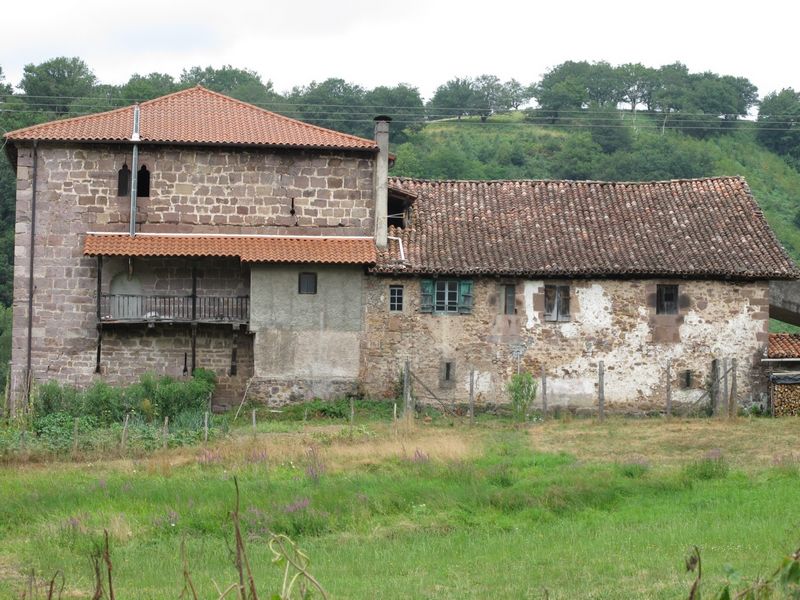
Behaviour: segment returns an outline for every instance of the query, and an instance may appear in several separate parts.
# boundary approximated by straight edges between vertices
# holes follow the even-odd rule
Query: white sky
[[[103,83],[122,84],[131,74],[158,71],[178,76],[184,67],[228,64],[257,71],[264,80],[272,79],[277,91],[329,77],[340,77],[366,87],[404,82],[417,86],[424,97],[430,97],[436,86],[456,76],[474,76],[487,73],[528,83],[537,79],[549,68],[567,60],[606,60],[612,63],[641,62],[652,67],[681,60],[694,72],[706,70],[750,78],[762,95],[785,86],[800,89],[800,71],[797,67],[797,19],[800,9],[794,2],[679,0],[669,2],[571,1],[446,1],[398,0],[378,3],[361,0],[192,1],[138,0],[134,2],[41,0],[35,3],[5,1],[2,12],[3,32],[0,44],[0,62],[8,82],[18,84],[24,65],[63,55],[82,57]]]

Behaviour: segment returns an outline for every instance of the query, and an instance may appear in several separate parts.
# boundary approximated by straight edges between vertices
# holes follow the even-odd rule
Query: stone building
[[[393,395],[405,361],[440,400],[465,400],[472,370],[480,400],[503,402],[505,382],[519,369],[547,372],[551,403],[593,404],[598,361],[606,368],[606,399],[620,405],[641,407],[660,402],[667,359],[676,379],[676,400],[693,400],[703,389],[711,358],[723,355],[738,357],[743,400],[757,397],[765,388],[759,364],[767,339],[769,280],[797,278],[797,269],[777,242],[742,179],[729,178],[649,183],[552,182],[432,182],[389,178],[388,119],[376,118],[376,140],[368,140],[299,122],[197,87],[123,109],[38,125],[6,134],[7,153],[18,174],[11,403],[25,397],[32,381],[54,380],[84,386],[97,377],[121,384],[148,370],[182,377],[198,366],[215,370],[219,378],[218,407],[239,402],[244,395],[273,402],[356,393],[376,397]]]

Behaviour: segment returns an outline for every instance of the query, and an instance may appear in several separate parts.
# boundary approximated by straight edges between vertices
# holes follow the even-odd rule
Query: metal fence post
[[[599,413],[599,417],[600,421],[603,421],[605,416],[604,411],[605,396],[604,391],[604,361],[600,360],[599,363],[599,372],[598,374],[599,378],[598,395]]]

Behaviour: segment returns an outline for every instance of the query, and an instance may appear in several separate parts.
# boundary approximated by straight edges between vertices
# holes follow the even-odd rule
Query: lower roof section
[[[332,264],[358,264],[371,265],[376,262],[376,249],[374,239],[369,237],[276,236],[262,235],[197,235],[175,234],[138,234],[133,237],[126,233],[88,233],[84,243],[84,254],[90,256],[179,257],[237,257],[243,262],[256,263],[309,263]]]

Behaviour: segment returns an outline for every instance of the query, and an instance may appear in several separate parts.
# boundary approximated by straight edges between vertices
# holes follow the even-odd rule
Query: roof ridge
[[[200,90],[211,95],[216,96],[229,102],[260,111],[274,117],[320,131],[327,132],[333,132],[344,137],[361,142],[369,142],[374,143],[374,140],[361,137],[316,125],[292,118],[256,105],[210,89],[199,84],[193,87],[148,101],[149,102],[193,90]]]
[[[623,185],[647,185],[681,183],[713,181],[727,181],[738,180],[749,188],[743,175],[733,175],[715,176],[691,178],[683,178],[659,180],[631,181],[593,180],[549,179],[534,179],[530,178],[512,179],[432,179],[398,176],[390,176],[389,180],[397,180],[407,182],[445,184],[457,184],[461,183],[490,184],[521,183],[543,183],[576,184]]]

